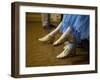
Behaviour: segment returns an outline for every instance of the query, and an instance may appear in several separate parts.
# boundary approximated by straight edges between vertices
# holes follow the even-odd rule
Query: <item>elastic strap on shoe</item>
[[[73,43],[67,42],[66,45],[69,49],[71,49],[76,45]]]

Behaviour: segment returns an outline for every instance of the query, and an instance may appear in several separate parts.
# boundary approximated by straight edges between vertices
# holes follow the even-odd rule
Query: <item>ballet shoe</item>
[[[57,46],[63,43],[65,41],[61,40],[58,39],[58,40],[53,43],[53,46]]]
[[[60,58],[65,58],[66,57],[70,54],[71,50],[71,49],[67,47],[55,58],[62,59]]]
[[[70,48],[71,47],[65,46],[64,49],[56,58],[60,59],[63,58],[67,57],[69,54],[72,54],[72,51],[75,50],[74,46]],[[75,51],[74,52],[75,54]]]
[[[49,43],[53,43],[55,38],[54,36],[47,35],[43,37],[38,39],[40,42]]]

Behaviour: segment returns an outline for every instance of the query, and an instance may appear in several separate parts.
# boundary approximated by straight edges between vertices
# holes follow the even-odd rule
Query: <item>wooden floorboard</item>
[[[83,48],[77,48],[76,51],[76,55],[67,57],[68,58],[60,59],[56,59],[56,56],[62,52],[63,50],[64,44],[60,45],[56,47],[55,47],[51,44],[44,44],[38,41],[38,38],[42,37],[48,33],[42,28],[41,22],[27,22],[26,27],[26,67],[30,67],[41,66],[52,66],[65,65],[69,65],[84,64],[89,64],[89,54],[88,50],[84,50]],[[60,35],[59,33],[56,38],[56,41],[57,39]]]

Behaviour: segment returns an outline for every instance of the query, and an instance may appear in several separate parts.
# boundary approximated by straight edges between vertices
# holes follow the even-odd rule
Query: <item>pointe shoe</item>
[[[59,54],[56,58],[60,59],[63,58],[67,57],[70,53],[71,52],[71,48],[70,50],[67,46],[65,50],[64,48],[64,51]]]
[[[57,46],[63,43],[65,41],[61,40],[58,39],[58,40],[53,43],[53,46]]]
[[[63,58],[67,57],[68,55],[72,53],[74,46],[71,47],[71,48],[67,46],[65,48],[56,58],[60,59]]]
[[[40,42],[49,43],[53,43],[54,42],[54,38],[56,37],[53,36],[47,35],[43,37],[38,39]]]

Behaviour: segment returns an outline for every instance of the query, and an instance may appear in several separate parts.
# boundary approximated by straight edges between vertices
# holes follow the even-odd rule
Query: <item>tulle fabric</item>
[[[80,43],[82,41],[80,40],[88,39],[89,41],[89,24],[90,20],[89,19],[89,15],[81,15],[69,14],[65,14],[64,16],[63,14],[62,25],[60,29],[60,30],[63,34],[67,29],[69,27],[71,27],[71,32],[74,37],[75,38],[77,43]]]

